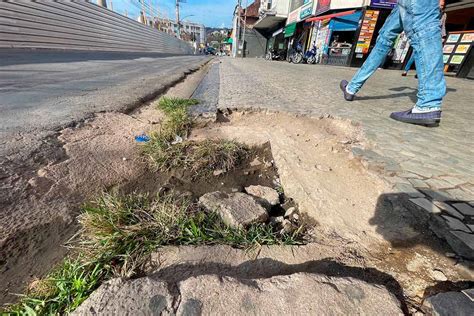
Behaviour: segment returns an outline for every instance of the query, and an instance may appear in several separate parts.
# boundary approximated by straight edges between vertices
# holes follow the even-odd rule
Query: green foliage
[[[150,160],[152,167],[161,171],[168,171],[175,168],[183,168],[191,171],[194,178],[212,175],[213,171],[219,170],[226,172],[234,168],[248,156],[249,150],[247,146],[230,140],[207,140],[199,142],[191,141],[183,141],[175,142],[177,137],[186,138],[192,126],[192,121],[188,114],[188,108],[198,103],[198,101],[194,99],[161,98],[157,107],[166,113],[167,117],[166,121],[163,123],[160,131],[151,134],[150,141],[143,146],[143,152]]]
[[[225,225],[217,214],[205,212],[188,200],[170,195],[158,195],[151,198],[146,195],[135,194],[124,196],[105,194],[97,200],[83,207],[83,212],[78,219],[83,229],[74,244],[77,256],[73,258],[67,258],[61,265],[45,278],[32,283],[28,292],[19,304],[10,307],[5,313],[11,315],[60,315],[72,312],[104,281],[114,276],[132,277],[141,270],[152,252],[163,246],[170,245],[209,245],[224,244],[239,248],[249,249],[263,245],[297,245],[303,243],[302,227],[293,234],[280,234],[271,225],[256,224],[244,229],[233,228]]]

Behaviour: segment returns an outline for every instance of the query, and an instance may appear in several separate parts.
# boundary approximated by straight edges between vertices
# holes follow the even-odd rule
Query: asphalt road
[[[154,96],[186,73],[207,61],[206,56],[167,56],[162,54],[146,53],[96,52],[78,52],[38,50],[0,50],[0,181],[12,175],[12,169],[24,169],[30,159],[38,163],[48,162],[55,159],[54,155],[48,154],[55,145],[53,136],[60,129],[80,121],[98,112],[107,111],[125,111]],[[8,185],[0,182],[0,190],[9,189]],[[5,195],[0,193],[0,202],[4,202]]]

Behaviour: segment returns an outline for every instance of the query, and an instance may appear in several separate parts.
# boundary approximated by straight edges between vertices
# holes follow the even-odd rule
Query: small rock
[[[218,176],[224,173],[224,170],[220,169],[216,170],[214,170],[213,173],[214,176]]]
[[[292,216],[291,216],[293,220],[298,221],[299,219],[299,215],[297,213],[293,213]]]
[[[315,168],[321,171],[326,172],[332,171],[333,170],[329,167],[318,164],[314,166],[316,167]]]
[[[456,256],[456,254],[451,252],[446,252],[445,255],[446,257],[451,258],[455,258]]]
[[[249,194],[255,197],[266,206],[273,206],[278,204],[279,202],[279,195],[277,191],[269,187],[258,185],[253,185],[245,188],[245,191]]]
[[[295,232],[298,227],[295,225],[290,221],[286,219],[284,219],[284,221],[282,223],[282,228],[281,233],[285,233],[289,234]]]
[[[127,161],[127,158],[125,157],[122,158],[123,161]]]
[[[439,281],[446,281],[448,280],[446,276],[442,271],[436,269],[432,271],[431,270],[431,275],[434,280]]]
[[[280,216],[276,217],[271,217],[270,219],[270,223],[271,225],[275,225],[278,224],[283,223],[284,219],[283,216]]]
[[[239,189],[235,188],[232,188],[231,190],[233,193],[238,192],[239,192]]]
[[[291,207],[285,212],[284,216],[285,218],[289,218],[291,216],[296,212],[296,208],[295,207]]]
[[[264,208],[259,204],[255,200],[252,196],[240,192],[227,194],[222,192],[211,192],[200,197],[199,202],[209,211],[213,211],[217,212],[226,224],[232,227],[242,228],[254,223],[264,223],[268,218],[268,214]]]
[[[250,161],[250,166],[254,167],[256,166],[260,166],[262,163],[258,158],[257,156],[251,163]]]

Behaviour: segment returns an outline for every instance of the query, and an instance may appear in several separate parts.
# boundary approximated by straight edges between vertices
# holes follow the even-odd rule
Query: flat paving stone
[[[464,219],[464,215],[463,215],[458,211],[454,208],[448,204],[443,202],[437,201],[435,201],[434,204],[440,209],[444,211],[450,215],[459,219],[462,220]]]
[[[436,214],[441,213],[441,211],[437,206],[427,199],[425,198],[413,198],[415,199],[410,199],[410,203],[411,202],[418,206],[427,212],[431,214]]]
[[[462,256],[472,260],[474,260],[474,234],[460,231],[451,231],[449,236],[448,234],[446,238],[448,242],[455,251]]]
[[[424,303],[424,307],[428,309],[430,315],[450,315],[469,316],[474,315],[474,303],[468,296],[461,292],[445,292],[433,296],[426,299]]]
[[[455,203],[452,205],[464,215],[467,216],[474,216],[474,207],[469,204],[465,203]]]
[[[463,222],[456,218],[448,216],[442,215],[442,219],[443,217],[445,219],[448,226],[449,226],[450,230],[454,230],[463,231],[467,233],[471,233],[471,231]]]

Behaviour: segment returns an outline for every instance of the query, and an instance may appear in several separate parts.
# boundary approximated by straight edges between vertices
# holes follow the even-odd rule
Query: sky
[[[203,24],[207,27],[230,27],[232,23],[232,16],[237,0],[186,0],[186,3],[180,3],[180,16],[186,20]],[[128,12],[128,16],[135,19],[139,16],[139,0],[112,0],[113,7],[114,11],[121,14],[125,14],[126,9]],[[146,5],[151,2],[153,9],[158,8],[160,15],[170,18],[175,19],[175,0],[144,0]],[[111,0],[107,0],[109,10]],[[185,17],[189,15],[194,15],[190,17]]]

